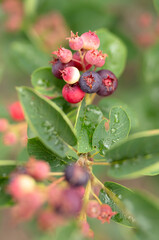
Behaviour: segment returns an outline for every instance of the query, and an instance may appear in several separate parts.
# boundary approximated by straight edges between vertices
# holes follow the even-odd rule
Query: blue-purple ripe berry
[[[65,178],[68,183],[73,187],[85,186],[87,183],[89,179],[89,173],[83,168],[79,166],[75,165],[69,165],[65,170]]]
[[[80,76],[79,83],[81,90],[87,93],[94,93],[98,91],[102,82],[102,78],[101,77],[97,72],[92,71],[88,71],[84,73]]]
[[[56,59],[52,62],[52,72],[55,77],[59,79],[63,79],[62,75],[62,71],[67,67],[74,66],[74,62],[71,60],[70,62],[66,63],[62,63],[60,60]]]
[[[116,89],[118,85],[118,80],[114,74],[112,72],[108,70],[101,70],[97,72],[101,77],[102,79],[102,84],[100,86],[99,90],[97,92],[98,95],[103,96],[108,96],[112,94]]]

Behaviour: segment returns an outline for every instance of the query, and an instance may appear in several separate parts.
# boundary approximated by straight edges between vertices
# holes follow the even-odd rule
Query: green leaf
[[[73,109],[74,109],[76,108],[72,108],[70,103],[69,103],[61,96],[62,97],[53,98],[51,101],[53,102],[60,107],[60,108],[63,112],[67,113]]]
[[[129,117],[131,124],[131,128],[133,128],[137,127],[138,123],[138,120],[136,114],[131,107],[126,104],[120,100],[116,98],[112,98],[111,96],[108,98],[103,98],[99,101],[98,105],[102,112],[104,116],[104,117],[109,118],[109,114],[112,107],[117,107],[117,106],[121,107],[125,110]]]
[[[122,202],[129,193],[131,190],[123,186],[113,182],[107,182],[103,185],[113,193],[116,199],[114,201],[111,197],[104,189],[101,190],[99,196],[102,203],[107,204],[112,208],[112,210],[117,212],[117,214],[112,217],[112,220],[116,222],[124,225],[131,226],[133,225],[133,220],[132,216],[128,213],[124,206]]]
[[[77,155],[72,154],[72,156],[71,157],[71,152],[67,153],[68,155],[68,156],[64,158],[60,158],[59,156],[55,154],[43,145],[41,141],[37,138],[31,138],[33,139],[28,139],[27,149],[30,156],[32,156],[39,160],[43,160],[47,161],[50,165],[52,170],[58,169],[62,167],[63,169],[64,167],[64,166],[77,159]],[[74,153],[73,150],[72,152]]]
[[[22,88],[18,88],[19,96],[25,115],[27,121],[31,129],[44,145],[52,151],[57,155],[63,158],[66,156],[66,153],[69,149],[69,145],[73,146],[76,145],[76,137],[72,127],[71,123],[67,117],[56,104],[44,98],[39,96],[35,91],[29,88],[25,87],[20,87]]]
[[[158,13],[159,13],[159,0],[153,0],[154,4],[155,7]]]
[[[37,229],[37,224],[36,226],[32,224],[30,227],[33,232],[34,232],[33,237],[34,235],[34,240],[51,240],[49,239],[58,240],[86,240],[87,238],[82,234],[80,229],[79,227],[75,221],[68,221],[68,222],[64,224],[66,225],[60,226],[57,228],[56,227],[56,231],[44,232],[38,230],[40,229]]]
[[[34,133],[28,124],[27,132],[27,135],[28,139],[31,139],[36,137],[35,131]]]
[[[10,207],[8,206],[12,205],[12,203],[11,196],[6,193],[6,189],[8,182],[8,178],[0,178],[0,208],[5,207]]]
[[[52,74],[52,70],[51,67],[43,67],[35,70],[31,76],[31,81],[34,88],[40,93],[47,96],[55,96],[59,94],[61,95],[62,89],[64,85],[64,81],[60,80],[62,79],[58,79]]]
[[[139,237],[139,239],[152,240],[157,240],[159,235],[159,230],[158,226],[159,220],[159,208],[158,199],[154,199],[153,196],[149,196],[140,192],[135,191],[137,192],[131,192],[124,197],[123,201],[125,206],[127,207],[128,211],[132,213],[132,214],[135,218],[136,224],[136,228],[137,228],[136,232]]]
[[[93,146],[96,146],[101,153],[102,154],[104,155],[107,150],[110,149],[111,146],[121,140],[127,137],[129,133],[130,129],[130,121],[128,117],[126,112],[120,107],[113,107],[110,112],[110,116],[109,118],[110,120],[109,125],[109,129],[107,132],[105,126],[107,120],[103,120],[102,123],[101,121],[95,130],[93,136],[93,141],[92,139]]]
[[[17,41],[18,42],[13,42],[11,46],[11,49],[13,60],[21,69],[29,74],[30,74],[36,69],[40,67],[45,65],[49,62],[49,58],[48,55],[43,52],[42,52],[30,43]]]
[[[30,18],[31,17],[34,15],[35,15],[38,3],[38,0],[24,0],[23,6],[24,8],[25,15]]]
[[[27,162],[29,160],[29,156],[27,150],[27,149],[25,146],[19,153],[17,157],[17,160],[18,164],[22,164]]]
[[[151,176],[158,175],[159,173],[159,154],[157,154],[153,155],[139,156],[138,157],[125,160],[116,162],[116,163],[111,166],[108,170],[108,175],[112,177],[121,179],[134,178],[141,177],[145,175]]]
[[[6,177],[15,169],[16,163],[14,160],[0,160],[0,178],[4,178]]]
[[[159,43],[157,43],[157,44],[149,48],[144,52],[143,61],[143,72],[144,80],[149,84],[158,84],[159,72],[158,63],[159,47]]]
[[[55,234],[54,240],[68,239],[69,240],[86,240],[87,238],[83,236],[83,233],[82,235],[81,231],[78,226],[77,223],[73,222],[71,222],[65,226],[62,227],[57,229],[56,233]]]
[[[118,77],[121,75],[125,67],[126,62],[127,52],[126,48],[123,42],[116,36],[110,32],[106,29],[103,28],[96,31],[96,32],[99,37],[100,41],[100,50],[104,51],[102,52],[108,54],[108,58],[106,58],[106,62],[102,68],[99,69],[107,69],[111,71]]]
[[[151,131],[147,131],[134,134],[129,137],[126,141],[122,141],[113,146],[111,149],[106,152],[105,156],[110,163],[111,161],[111,165],[108,171],[108,175],[109,175],[115,178],[133,178],[140,177],[146,175],[155,175],[159,174],[159,161],[158,163],[159,155],[159,151],[158,147],[159,141],[159,130],[153,130]]]
[[[68,119],[69,118],[73,125],[75,124],[77,116],[77,112],[78,110],[79,109],[75,108],[74,109],[70,111],[67,115]]]
[[[7,207],[11,205],[12,203],[11,198],[6,192],[6,190],[8,182],[8,176],[14,169],[15,171],[16,163],[14,160],[0,160],[0,208],[3,207]]]
[[[136,133],[129,136],[127,140],[123,140],[120,142],[114,145],[111,149],[107,151],[105,156],[109,161],[110,162],[114,162],[118,163],[118,161],[123,160],[127,160],[141,156],[145,156],[150,154],[154,154],[159,152],[159,147],[158,149],[159,141],[159,130],[157,129],[155,130],[153,130]]]
[[[92,105],[88,105],[86,106],[85,100],[83,100],[80,106],[77,114],[76,125],[75,127],[77,135],[78,143],[78,149],[77,149],[79,153],[86,153],[92,150],[92,137],[95,129],[97,125],[101,122],[103,115],[99,108],[96,106]]]

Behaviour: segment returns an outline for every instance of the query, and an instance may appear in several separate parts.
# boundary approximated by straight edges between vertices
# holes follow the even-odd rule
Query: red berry
[[[100,45],[100,41],[98,37],[95,32],[93,32],[89,31],[89,32],[84,33],[81,35],[81,39],[82,38],[84,43],[83,48],[89,50],[94,49],[98,49],[99,45]]]
[[[9,112],[13,120],[17,121],[21,121],[24,120],[24,113],[21,105],[19,101],[12,103],[9,107]]]
[[[35,191],[36,183],[34,179],[27,175],[23,174],[19,175],[18,175],[13,178],[9,184],[7,188],[7,192],[11,195],[16,199],[18,199],[18,200],[22,198],[27,194],[32,192]]]
[[[7,119],[3,118],[1,118],[0,121],[0,132],[3,132],[7,130],[9,124]]]
[[[87,210],[86,211],[88,216],[92,218],[96,218],[100,215],[101,211],[101,205],[95,200],[90,200],[87,205]]]
[[[80,50],[83,46],[83,42],[82,38],[78,36],[78,33],[74,34],[71,30],[71,37],[66,39],[69,39],[69,45],[72,50]]]
[[[62,94],[65,100],[69,102],[69,103],[73,103],[74,104],[79,102],[84,98],[85,94],[80,88],[78,84],[71,85],[67,84],[63,87]]]
[[[117,213],[118,212],[113,212],[110,206],[106,204],[102,204],[101,207],[101,212],[99,216],[98,217],[99,220],[103,223],[108,222],[109,223],[112,216],[116,215]]]
[[[29,175],[30,175],[37,180],[43,180],[47,178],[50,171],[50,167],[48,163],[44,161],[38,161],[33,158],[30,158],[29,162],[27,164],[27,171]]]
[[[15,133],[13,132],[8,132],[6,133],[5,133],[3,137],[3,141],[4,145],[9,146],[11,146],[17,143],[17,137]]]
[[[55,51],[51,53],[56,55],[57,55],[57,56],[62,63],[67,63],[71,61],[72,59],[72,52],[68,49],[63,48],[59,48],[58,51]]]
[[[80,78],[80,74],[79,70],[75,67],[66,67],[65,69],[60,72],[62,72],[62,76],[65,82],[70,83],[68,84],[73,84],[77,82],[78,82],[79,78]]]
[[[139,18],[139,23],[143,29],[145,27],[146,28],[150,27],[150,26],[152,23],[153,19],[151,14],[147,12],[146,12],[142,14],[141,14]]]

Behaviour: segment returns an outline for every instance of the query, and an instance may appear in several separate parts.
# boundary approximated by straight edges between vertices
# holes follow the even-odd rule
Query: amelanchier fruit
[[[73,104],[75,104],[79,102],[83,99],[84,95],[82,92],[90,94],[95,93],[101,96],[105,97],[111,95],[116,89],[118,85],[118,81],[115,75],[110,71],[105,69],[98,71],[95,70],[98,68],[104,67],[106,59],[108,55],[97,49],[100,47],[100,40],[96,33],[91,31],[83,33],[80,37],[77,32],[75,35],[71,30],[71,36],[65,39],[68,39],[71,50],[68,49],[61,47],[56,51],[51,53],[57,57],[53,57],[52,66],[52,72],[55,77],[62,79],[67,83],[62,90],[62,94],[65,100]],[[80,84],[73,85],[78,82]],[[71,49],[72,50],[76,51],[72,53]],[[80,92],[79,87],[81,90]]]

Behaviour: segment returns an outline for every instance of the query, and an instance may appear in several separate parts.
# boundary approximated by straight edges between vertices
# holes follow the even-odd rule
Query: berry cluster
[[[23,110],[21,106],[20,102],[16,101],[18,102],[13,102],[9,107],[8,111],[11,118],[16,123],[10,124],[8,120],[4,118],[0,118],[0,133],[3,133],[3,143],[8,146],[16,144],[18,142],[22,144],[22,146],[24,146],[26,145],[27,137],[27,125],[25,121],[24,123],[24,115]]]
[[[82,206],[82,199],[85,191],[84,187],[87,183],[89,179],[89,174],[82,168],[78,166],[74,165],[66,168],[65,172],[61,178],[57,179],[53,178],[55,173],[50,173],[50,167],[48,163],[43,161],[38,161],[33,158],[30,158],[25,167],[17,170],[11,174],[10,182],[7,188],[7,192],[12,196],[16,204],[12,209],[12,213],[14,218],[18,222],[25,221],[30,219],[35,216],[36,216],[40,228],[44,230],[51,230],[60,225],[64,224],[68,218],[76,217],[81,210]],[[46,186],[41,183],[47,179],[51,182],[50,185]]]
[[[69,45],[71,49],[75,51],[73,54],[71,50],[62,47],[55,51],[51,53],[56,56],[52,62],[52,72],[54,76],[60,79],[63,79],[67,84],[63,87],[62,94],[65,100],[71,103],[77,103],[81,101],[84,97],[86,93],[96,93],[101,96],[107,96],[111,94],[116,90],[118,83],[116,76],[110,71],[105,69],[104,70],[96,71],[97,67],[102,67],[105,63],[107,55],[100,50],[96,50],[100,47],[100,41],[98,37],[95,32],[88,31],[84,33],[79,37],[77,32],[75,35],[72,31],[71,33],[71,37],[66,39],[70,40],[69,41]]]
[[[11,174],[9,183],[7,187],[7,191],[12,197],[15,203],[15,204],[12,208],[12,214],[14,221],[18,222],[27,221],[34,217],[36,217],[39,228],[43,230],[56,230],[57,227],[65,225],[69,219],[75,218],[78,219],[79,227],[81,228],[81,232],[87,237],[93,238],[94,234],[90,228],[86,216],[99,219],[102,223],[110,221],[111,217],[115,215],[110,206],[106,204],[102,204],[101,202],[95,194],[91,196],[91,188],[88,192],[87,186],[91,183],[91,174],[86,167],[82,166],[78,163],[67,166],[64,172],[59,173],[55,172],[50,172],[50,167],[48,163],[41,160],[35,160],[34,158],[30,158],[26,165],[18,169]],[[49,186],[44,184],[46,180],[50,182]],[[54,177],[60,175],[62,176],[59,179]],[[98,200],[98,201],[94,199],[94,195]]]

